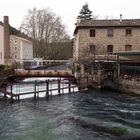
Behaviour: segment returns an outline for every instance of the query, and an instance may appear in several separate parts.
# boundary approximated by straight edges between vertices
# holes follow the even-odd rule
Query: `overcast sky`
[[[100,16],[98,17],[102,19],[107,16],[115,18],[119,18],[119,15],[122,14],[123,18],[127,19],[140,18],[140,0],[1,0],[0,5],[0,21],[3,21],[3,16],[8,14],[9,18],[10,24],[11,25],[16,28],[19,28],[24,18],[27,14],[29,9],[32,9],[33,7],[42,8],[48,8],[48,7],[56,14],[61,17],[63,23],[66,27],[66,29],[69,35],[72,36],[75,27],[74,24],[79,13],[83,5],[87,2],[89,6],[89,8],[93,13],[94,14]]]

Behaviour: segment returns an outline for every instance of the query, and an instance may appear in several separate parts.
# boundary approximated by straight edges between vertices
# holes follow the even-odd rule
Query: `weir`
[[[50,98],[48,97],[53,94],[52,93],[53,91],[57,91],[59,95],[60,94],[64,93],[64,90],[72,91],[70,90],[73,89],[73,93],[77,87],[76,85],[71,85],[70,82],[72,81],[67,81],[63,79],[57,79],[55,80],[36,81],[26,82],[12,83],[8,84],[6,88],[5,87],[0,89],[1,94],[4,94],[4,97],[7,97],[11,99],[11,102],[16,101],[18,101],[19,102],[23,95],[24,97],[28,94],[27,98],[31,97],[29,95],[32,95],[35,101],[40,97],[38,96],[44,96],[44,94],[46,98]],[[51,86],[55,84],[55,86]]]
[[[62,80],[62,78],[42,80],[28,81],[24,81],[16,83],[7,83],[7,86],[0,89],[0,94],[3,94],[5,99],[10,98],[12,104],[15,101],[20,102],[21,99],[29,98],[33,98],[36,102],[38,98],[42,97],[46,97],[47,100],[49,97],[50,96],[58,94],[59,95],[66,93],[71,93],[76,92],[80,90],[84,90],[90,88],[88,87],[93,87],[95,86],[95,82],[93,78],[89,77],[84,77],[82,78],[75,79],[73,78],[69,78],[65,79],[64,77]]]

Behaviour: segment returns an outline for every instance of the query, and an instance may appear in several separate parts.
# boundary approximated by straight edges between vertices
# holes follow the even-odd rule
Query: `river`
[[[95,140],[130,139],[140,139],[140,97],[127,95],[108,91],[102,90],[97,90],[94,89],[86,91],[79,91],[75,93],[59,95],[56,95],[47,100],[44,98],[39,99],[36,103],[34,100],[30,99],[23,100],[18,103],[11,104],[8,102],[0,101],[0,140]]]

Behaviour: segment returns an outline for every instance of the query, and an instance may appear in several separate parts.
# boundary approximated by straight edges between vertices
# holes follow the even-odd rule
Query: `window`
[[[127,28],[126,31],[126,36],[129,35],[133,34],[132,33],[131,28]]]
[[[17,44],[17,40],[14,40],[14,44]]]
[[[113,35],[113,28],[108,28],[107,31],[107,35],[108,37],[112,37]]]
[[[131,51],[132,49],[132,45],[125,45],[125,51]]]
[[[17,55],[14,55],[14,58],[17,59]]]
[[[90,37],[95,37],[95,29],[90,29]]]
[[[17,51],[17,47],[15,47],[15,51]]]
[[[107,51],[108,53],[112,53],[113,51],[113,45],[108,45],[107,47]]]
[[[2,61],[2,52],[0,52],[0,58]]]
[[[94,45],[90,45],[89,51],[91,52],[89,53],[95,53],[96,46]]]
[[[41,66],[41,62],[39,62],[40,67]]]

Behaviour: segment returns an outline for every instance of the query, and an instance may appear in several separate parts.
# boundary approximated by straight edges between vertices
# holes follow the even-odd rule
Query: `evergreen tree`
[[[85,6],[84,4],[79,14],[78,18],[83,19],[92,19],[92,11],[89,10],[88,5],[86,2]]]

